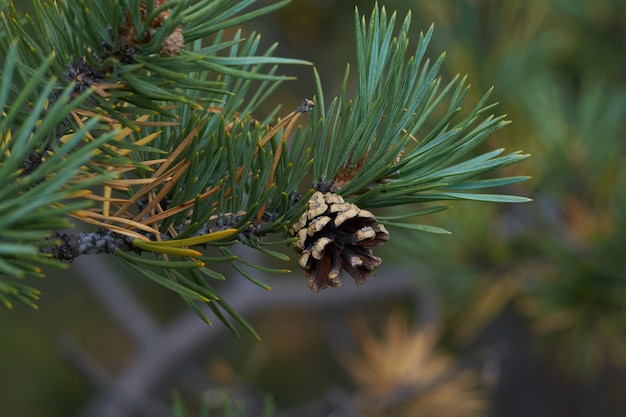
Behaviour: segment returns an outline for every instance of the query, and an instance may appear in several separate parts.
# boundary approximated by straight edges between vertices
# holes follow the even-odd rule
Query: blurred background
[[[532,204],[455,203],[452,209],[424,220],[454,232],[448,236],[392,231],[392,239],[379,254],[385,260],[376,277],[358,290],[346,277],[343,287],[312,294],[295,262],[292,275],[265,278],[275,290],[268,294],[238,276],[223,286],[224,297],[254,325],[263,340],[230,334],[219,322],[207,329],[173,293],[133,275],[112,259],[103,256],[80,259],[66,271],[53,270],[37,285],[43,292],[39,310],[0,311],[0,409],[3,416],[167,415],[173,389],[178,390],[193,415],[203,400],[220,405],[226,396],[241,415],[258,415],[270,396],[280,416],[414,416],[581,417],[626,415],[626,203],[626,3],[622,0],[439,0],[386,0],[379,4],[398,12],[399,21],[412,10],[412,41],[435,22],[429,57],[434,58],[446,50],[443,79],[466,74],[472,86],[468,108],[493,84],[497,111],[514,122],[488,139],[484,149],[524,150],[533,156],[506,173],[513,175],[532,175],[532,179],[502,192],[532,197]],[[318,67],[328,100],[338,94],[347,61],[354,67],[354,6],[369,16],[374,1],[294,0],[288,7],[248,24],[243,30],[260,32],[267,46],[279,41],[278,55],[310,60]],[[284,84],[269,104],[291,109],[315,92],[311,68],[284,68],[299,80]]]

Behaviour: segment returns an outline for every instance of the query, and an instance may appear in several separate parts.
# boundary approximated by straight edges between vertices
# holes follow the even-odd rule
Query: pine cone
[[[376,217],[370,212],[359,208],[354,204],[345,202],[341,196],[330,192],[323,194],[318,191],[309,199],[309,208],[289,230],[290,236],[297,236],[295,247],[300,256],[299,263],[309,278],[308,285],[315,292],[330,286],[335,287],[341,285],[341,278],[344,268],[354,279],[358,286],[365,283],[373,272],[381,263],[382,259],[373,255],[369,247],[383,245],[390,237],[384,225],[376,224]]]

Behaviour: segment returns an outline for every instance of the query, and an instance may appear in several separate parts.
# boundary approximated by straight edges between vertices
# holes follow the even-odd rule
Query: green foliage
[[[309,122],[307,105],[277,119],[278,109],[262,116],[260,107],[287,77],[277,75],[277,64],[308,64],[299,60],[273,57],[275,46],[261,52],[260,37],[228,29],[284,5],[284,1],[250,11],[253,0],[146,2],[135,0],[104,2],[92,0],[79,2],[35,2],[35,15],[21,18],[11,4],[1,18],[5,35],[0,50],[10,57],[2,76],[2,97],[17,96],[2,119],[3,133],[14,130],[6,142],[1,169],[3,185],[17,200],[7,200],[0,236],[13,236],[15,244],[6,247],[6,272],[17,278],[28,273],[23,257],[46,259],[37,246],[56,242],[40,240],[65,225],[63,214],[96,225],[128,245],[113,250],[129,267],[178,294],[207,324],[211,322],[199,305],[204,304],[235,333],[239,330],[232,320],[256,336],[253,328],[216,293],[213,283],[227,278],[218,268],[221,263],[263,288],[270,289],[245,270],[244,266],[272,272],[286,272],[286,268],[269,268],[238,257],[230,247],[240,242],[282,262],[289,258],[273,248],[292,244],[286,232],[307,208],[308,198],[314,190],[333,190],[365,210],[404,206],[404,213],[387,213],[384,223],[415,230],[446,234],[440,227],[394,221],[444,210],[446,206],[429,204],[441,200],[474,200],[496,202],[523,202],[527,198],[479,192],[486,188],[505,186],[525,180],[526,176],[482,177],[495,170],[513,165],[528,156],[517,152],[502,156],[502,150],[475,152],[487,137],[507,124],[503,116],[491,116],[490,90],[468,111],[460,111],[470,89],[462,77],[445,84],[439,76],[444,54],[432,64],[424,57],[434,29],[421,34],[411,57],[409,51],[410,13],[396,30],[396,17],[375,6],[369,22],[356,11],[357,74],[354,98],[348,98],[347,91],[353,81],[347,70],[341,94],[327,107],[322,94],[322,82],[316,73],[318,95]],[[36,150],[46,155],[43,162],[22,178],[18,165]],[[10,223],[27,214],[32,228],[31,218],[46,219],[26,240],[17,234],[25,222]],[[84,189],[93,193],[74,203],[60,203]],[[278,242],[264,239],[269,234],[279,234]],[[27,102],[32,108],[28,114],[20,110]],[[41,137],[47,137],[46,147],[37,146]],[[104,183],[101,196],[93,186]],[[130,251],[153,252],[139,256]],[[51,214],[60,219],[50,223]],[[19,264],[8,260],[21,257]]]
[[[0,302],[11,309],[14,300],[34,307],[39,294],[37,290],[22,282],[24,278],[43,277],[42,266],[47,265],[63,266],[61,262],[52,259],[41,251],[53,242],[46,240],[55,231],[70,227],[66,213],[88,206],[75,198],[82,192],[111,178],[108,174],[82,181],[70,182],[78,178],[81,165],[93,158],[93,152],[111,138],[115,132],[105,133],[95,140],[87,141],[87,136],[97,123],[95,119],[75,131],[71,139],[66,142],[52,145],[53,153],[46,154],[46,144],[51,142],[50,135],[71,111],[87,99],[87,95],[83,94],[70,100],[71,86],[63,90],[54,105],[48,105],[47,99],[53,90],[54,81],[45,81],[44,75],[48,69],[49,60],[34,70],[33,77],[18,91],[12,82],[17,78],[17,49],[14,42],[9,47],[2,73],[2,83],[0,87],[0,108],[2,112],[0,123],[0,192],[2,199],[0,206],[0,275]],[[31,171],[27,163],[28,156],[34,154],[44,156],[43,162]],[[67,200],[69,204],[63,205],[58,204]]]
[[[422,260],[420,267],[442,294],[447,315],[456,330],[456,341],[465,346],[480,337],[481,331],[511,307],[526,319],[533,336],[532,347],[560,371],[589,382],[606,370],[624,367],[623,351],[625,318],[624,313],[626,265],[624,261],[626,204],[623,191],[626,187],[624,140],[626,105],[625,61],[623,50],[623,21],[626,15],[623,2],[609,0],[592,4],[581,0],[544,2],[535,0],[526,2],[506,2],[488,1],[477,4],[468,1],[416,2],[420,15],[427,21],[441,15],[450,17],[436,21],[439,35],[433,42],[445,46],[453,68],[463,65],[475,85],[487,86],[495,82],[498,87],[494,93],[516,120],[507,130],[507,139],[541,157],[529,159],[523,169],[535,179],[522,186],[537,202],[525,207],[524,214],[510,207],[455,205],[464,214],[443,219],[443,226],[455,232],[456,239],[423,242],[416,254]],[[515,175],[517,166],[507,170]]]
[[[622,191],[626,188],[626,157],[623,149],[624,115],[626,111],[626,84],[610,89],[603,84],[589,83],[581,86],[573,106],[569,98],[555,88],[556,83],[540,79],[533,90],[535,99],[542,104],[529,111],[538,133],[547,139],[543,144],[546,157],[555,162],[540,168],[548,181],[537,189],[544,196],[558,196],[560,200],[548,200],[551,207],[561,214],[559,219],[545,219],[545,228],[534,231],[540,239],[530,250],[537,263],[540,259],[550,266],[544,274],[529,278],[529,288],[520,298],[521,310],[529,317],[539,339],[537,343],[541,351],[557,365],[582,378],[598,373],[605,365],[626,367],[621,348],[626,340],[623,329],[626,324],[626,263],[623,256],[626,245],[626,238],[622,232],[626,227],[626,199]],[[546,121],[540,112],[548,106],[559,119]],[[576,363],[577,367],[571,368],[569,363]]]
[[[315,154],[329,156],[315,159],[313,165],[313,177],[322,183],[350,174],[349,181],[339,190],[361,208],[378,208],[451,199],[462,199],[504,202],[530,201],[522,197],[475,193],[474,190],[510,184],[528,179],[520,176],[485,180],[473,180],[486,172],[516,163],[528,157],[518,152],[500,157],[502,149],[467,158],[468,154],[494,132],[507,124],[503,116],[492,117],[487,113],[494,106],[488,103],[489,91],[464,118],[459,116],[462,104],[469,90],[464,79],[455,78],[443,87],[438,73],[444,58],[444,53],[432,65],[424,56],[433,32],[432,25],[426,34],[422,33],[413,55],[407,59],[411,14],[407,14],[398,34],[394,33],[395,13],[388,19],[385,9],[375,8],[369,23],[356,12],[357,66],[358,79],[354,99],[345,95],[350,80],[347,72],[341,96],[333,101],[328,110],[322,105],[322,123],[306,133],[305,141],[317,144]],[[425,214],[423,206],[417,206],[409,211],[403,210],[405,218]],[[442,108],[446,109],[437,123],[432,123],[432,115]],[[395,223],[388,216],[385,223],[411,228],[416,225]],[[437,232],[441,229],[419,225],[420,229]]]
[[[76,80],[78,90],[90,87],[89,76],[96,75],[108,84],[118,84],[115,88],[107,91],[111,96],[93,95],[94,106],[108,116],[135,127],[120,111],[119,107],[130,104],[125,110],[140,114],[147,111],[168,114],[171,118],[177,115],[163,107],[163,101],[183,103],[199,109],[203,100],[212,101],[217,96],[228,95],[232,93],[216,73],[247,79],[272,80],[285,80],[290,78],[246,69],[252,65],[303,64],[303,61],[266,56],[256,56],[247,48],[243,48],[244,56],[218,55],[241,42],[239,35],[228,41],[222,41],[221,30],[233,27],[280,7],[283,2],[234,16],[255,2],[251,0],[235,2],[187,0],[167,3],[143,17],[140,12],[142,0],[103,2],[93,0],[81,2],[63,1],[58,4],[45,1],[35,1],[35,15],[22,18],[11,3],[2,17],[7,39],[20,39],[18,45],[19,57],[26,73],[15,79],[14,87],[19,90],[29,79],[28,68],[37,68],[44,58],[54,51],[54,59],[50,66],[50,73],[62,84],[64,80]],[[184,41],[192,46],[178,56],[163,57],[158,54],[162,44],[179,27],[183,28]],[[163,10],[169,10],[169,15],[156,30],[150,26]],[[215,33],[211,44],[204,46],[201,39]],[[6,46],[0,44],[0,52],[6,52]]]

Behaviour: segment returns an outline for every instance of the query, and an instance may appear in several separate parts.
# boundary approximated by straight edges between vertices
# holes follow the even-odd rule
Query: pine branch
[[[246,38],[237,30],[228,40],[224,30],[281,7],[286,1],[251,10],[254,1],[165,1],[121,0],[110,3],[88,0],[83,2],[35,3],[36,15],[20,17],[12,4],[8,4],[1,20],[5,35],[0,50],[9,56],[2,78],[3,137],[8,137],[0,171],[0,186],[17,200],[0,206],[0,235],[16,239],[8,257],[0,258],[0,271],[18,277],[41,272],[25,266],[26,259],[71,261],[86,253],[113,253],[144,276],[178,293],[205,322],[211,322],[199,305],[204,304],[233,331],[238,332],[229,317],[254,335],[254,330],[215,290],[210,281],[228,279],[212,267],[222,262],[261,288],[270,288],[246,271],[245,266],[285,273],[285,268],[270,269],[238,257],[230,247],[239,242],[284,262],[288,257],[272,248],[277,245],[295,248],[312,290],[340,285],[344,270],[363,285],[382,261],[372,250],[392,239],[385,225],[445,234],[443,228],[396,220],[444,210],[446,206],[428,204],[437,200],[464,199],[497,202],[523,202],[526,198],[478,192],[486,188],[516,183],[527,177],[480,178],[485,174],[521,161],[528,156],[515,152],[503,156],[501,150],[475,154],[477,146],[507,123],[502,116],[492,116],[488,91],[467,114],[460,111],[469,90],[463,77],[444,84],[438,74],[444,59],[443,53],[432,65],[425,57],[433,29],[421,34],[412,55],[409,50],[410,13],[396,29],[396,16],[376,6],[369,21],[355,11],[358,77],[353,81],[348,70],[341,95],[326,106],[321,81],[315,72],[318,95],[287,114],[275,110],[263,118],[257,115],[259,107],[288,77],[277,75],[278,65],[309,63],[273,56],[275,46],[259,51],[260,37],[254,33]],[[42,222],[27,244],[19,232],[27,226],[17,217],[34,208],[33,215],[56,222]],[[57,233],[70,219],[99,227],[95,233]],[[13,284],[3,287],[4,294],[37,295]],[[356,85],[354,97],[345,96],[352,82]],[[403,213],[391,212],[388,207],[402,207]],[[265,238],[269,235],[279,235],[277,243]],[[27,198],[39,191],[32,205]]]
[[[132,239],[127,236],[118,234],[105,229],[101,229],[95,232],[71,234],[63,233],[55,233],[51,239],[54,243],[53,247],[44,248],[41,252],[51,254],[52,258],[58,260],[71,263],[80,255],[109,253],[114,253],[116,249],[140,253],[140,250],[133,246]]]

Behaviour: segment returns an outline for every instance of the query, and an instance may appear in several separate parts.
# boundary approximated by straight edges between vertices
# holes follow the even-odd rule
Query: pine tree
[[[324,98],[321,77],[314,70],[316,92],[289,113],[277,108],[263,116],[262,106],[289,77],[282,74],[289,65],[311,65],[304,61],[274,56],[275,46],[261,51],[259,34],[243,35],[240,25],[286,5],[286,0],[255,9],[253,0],[224,1],[198,0],[36,1],[34,15],[21,15],[10,2],[3,0],[0,31],[0,49],[3,57],[0,87],[0,238],[0,302],[10,309],[16,302],[35,307],[40,292],[30,284],[48,266],[65,267],[78,256],[113,254],[145,277],[177,293],[202,320],[211,323],[202,304],[236,333],[238,329],[233,320],[255,335],[254,329],[213,289],[214,280],[238,279],[215,270],[222,263],[263,289],[268,287],[243,269],[246,265],[281,274],[286,268],[271,269],[234,255],[233,246],[241,243],[281,262],[289,258],[274,248],[293,247],[313,292],[341,284],[343,275],[351,275],[359,286],[367,281],[383,260],[374,253],[377,246],[394,244],[393,228],[448,234],[443,228],[418,223],[419,216],[445,210],[447,199],[507,203],[525,202],[528,198],[483,192],[487,189],[522,182],[526,176],[498,177],[485,174],[522,161],[527,155],[500,149],[481,151],[476,148],[508,123],[503,115],[491,115],[490,89],[471,107],[462,107],[470,89],[463,76],[445,82],[439,75],[445,53],[432,62],[425,57],[434,27],[421,34],[415,46],[409,44],[410,13],[400,22],[377,5],[368,18],[355,11],[357,71],[347,67],[341,92],[329,102]],[[93,228],[86,232],[63,231],[80,222]]]

